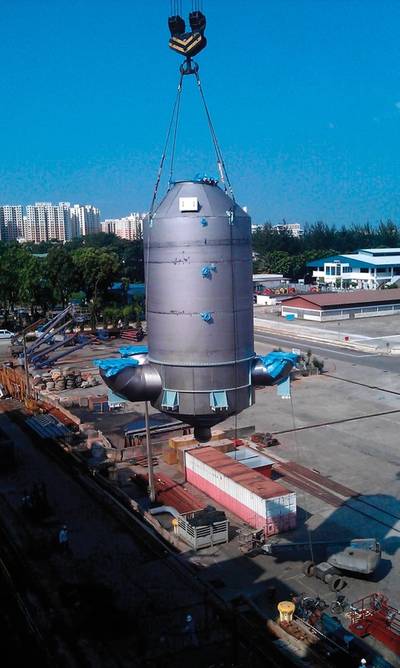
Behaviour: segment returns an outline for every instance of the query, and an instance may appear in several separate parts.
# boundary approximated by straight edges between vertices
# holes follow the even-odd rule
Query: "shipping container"
[[[263,528],[267,536],[294,528],[296,524],[296,494],[276,482],[269,479],[239,462],[233,460],[225,454],[209,446],[185,451],[186,467],[186,480],[254,528]]]

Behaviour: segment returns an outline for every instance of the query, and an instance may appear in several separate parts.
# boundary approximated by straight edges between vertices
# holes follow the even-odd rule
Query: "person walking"
[[[68,551],[69,547],[69,534],[67,526],[64,524],[60,530],[58,536],[58,543],[61,551],[64,552]]]
[[[196,625],[194,620],[191,614],[187,614],[185,620],[186,623],[183,631],[186,638],[193,647],[198,647],[199,643],[196,631]],[[186,641],[184,644],[187,645]]]

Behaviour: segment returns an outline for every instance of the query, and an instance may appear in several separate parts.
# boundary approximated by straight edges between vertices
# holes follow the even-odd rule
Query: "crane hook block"
[[[192,58],[205,48],[207,41],[204,32],[206,25],[206,17],[201,11],[192,11],[189,16],[189,21],[192,32],[186,32],[185,23],[184,19],[178,15],[169,17],[168,24],[171,35],[169,42],[169,47],[174,51],[188,59]]]

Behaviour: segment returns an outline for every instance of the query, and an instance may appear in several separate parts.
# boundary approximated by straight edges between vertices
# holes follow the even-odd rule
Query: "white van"
[[[6,329],[0,329],[0,340],[3,339],[9,339],[14,336],[14,333]]]

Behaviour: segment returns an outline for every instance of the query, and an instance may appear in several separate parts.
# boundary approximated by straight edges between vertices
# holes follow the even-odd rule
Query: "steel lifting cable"
[[[159,186],[170,140],[172,130],[175,118],[176,118],[174,137],[174,151],[175,149],[175,145],[179,110],[180,106],[180,100],[182,89],[183,74],[181,73],[176,96],[168,129],[165,143],[159,166],[148,216],[148,228],[145,263],[145,280],[147,280],[150,251],[150,230],[152,223],[152,219]],[[148,301],[146,298],[145,307],[146,324],[148,321]],[[173,155],[171,161],[171,171],[173,166]]]
[[[181,95],[183,83],[183,73],[181,76],[178,88],[178,92],[176,108],[175,121],[173,136],[171,154],[170,171],[168,183],[168,191],[173,183],[173,174],[175,155],[177,135],[179,120],[181,99]]]
[[[228,185],[229,192],[234,202],[235,199],[233,190],[219,144],[205,97],[200,79],[197,70],[195,73],[196,80],[205,111],[207,120],[215,151],[217,160],[217,164],[221,179],[226,191]]]
[[[174,124],[175,116],[179,110],[180,104],[180,100],[182,89],[183,73],[180,76],[177,93],[173,107],[173,109],[164,147],[160,162],[155,185],[151,204],[149,212],[149,219],[152,216],[160,182],[163,168],[169,144],[172,130]],[[177,128],[177,124],[175,127]]]

